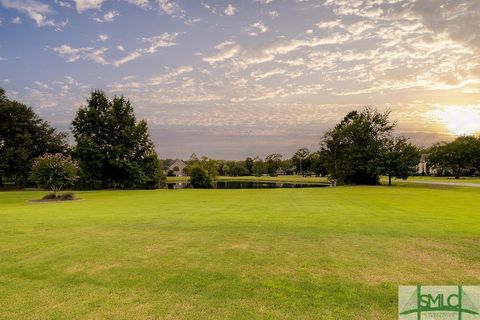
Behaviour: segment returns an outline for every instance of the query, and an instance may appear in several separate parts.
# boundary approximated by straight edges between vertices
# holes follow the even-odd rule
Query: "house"
[[[168,171],[172,171],[175,176],[186,176],[187,174],[186,172],[187,164],[183,161],[179,159],[177,159],[168,167]]]
[[[419,164],[417,166],[417,173],[421,175],[432,175],[436,174],[436,169],[428,163],[428,154],[422,154],[421,157]]]

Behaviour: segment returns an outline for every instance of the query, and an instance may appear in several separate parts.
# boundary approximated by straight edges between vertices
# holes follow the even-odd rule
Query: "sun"
[[[437,122],[442,125],[453,134],[458,136],[463,135],[469,135],[477,133],[480,133],[480,106],[459,106],[453,105],[451,106],[447,106],[439,107],[429,113],[430,116]]]

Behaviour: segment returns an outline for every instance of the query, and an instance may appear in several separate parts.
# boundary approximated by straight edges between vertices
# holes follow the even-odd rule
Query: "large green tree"
[[[457,180],[466,171],[474,169],[479,170],[480,168],[477,167],[480,162],[480,141],[478,138],[471,136],[461,136],[449,143],[439,143],[430,148],[428,159],[429,163],[438,169],[441,169],[447,172],[451,172]]]
[[[303,176],[304,172],[309,171],[310,167],[310,152],[308,148],[299,148],[294,154],[291,159],[296,168],[297,172],[301,174]]]
[[[32,166],[33,159],[46,153],[63,153],[67,150],[66,134],[59,132],[50,126],[47,122],[42,120],[31,108],[20,102],[8,99],[4,90],[0,88],[0,186],[5,178],[12,181],[17,185],[22,185],[26,183]]]
[[[307,160],[308,166],[308,170],[314,173],[318,176],[325,176],[328,172],[327,164],[328,160],[326,159],[324,154],[320,151],[316,151],[309,154]]]
[[[370,108],[366,108],[361,111],[352,111],[347,114],[342,121],[333,128],[325,133],[321,145],[322,153],[327,160],[329,172],[332,179],[340,183],[363,184],[377,184],[382,170],[383,153],[386,142],[390,139],[395,123],[390,122],[389,117],[389,112],[380,112]]]
[[[83,181],[89,184],[100,183],[102,187],[129,188],[156,187],[163,180],[162,166],[154,149],[154,145],[149,136],[146,120],[137,121],[130,101],[122,96],[109,100],[103,91],[97,90],[92,92],[87,101],[87,105],[80,107],[72,124],[72,130],[76,143],[74,150],[75,158],[79,160]]]
[[[264,161],[265,165],[265,169],[268,174],[272,176],[274,176],[277,174],[277,170],[280,169],[282,162],[282,155],[278,153],[273,153],[266,156]]]
[[[391,185],[392,178],[406,179],[416,172],[416,167],[420,160],[420,153],[418,147],[408,142],[408,140],[404,137],[397,137],[386,140],[384,147],[382,163],[382,174],[388,176],[388,184]]]

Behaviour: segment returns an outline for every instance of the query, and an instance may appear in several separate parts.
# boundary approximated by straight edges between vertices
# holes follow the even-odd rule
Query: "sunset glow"
[[[441,124],[451,133],[458,136],[476,134],[480,132],[480,107],[470,106],[448,106],[444,107],[440,107],[430,112],[430,114],[434,120]]]
[[[58,129],[68,131],[74,113],[93,89],[103,89],[109,96],[124,95],[133,101],[138,118],[146,118],[159,154],[165,157],[187,157],[193,152],[221,158],[239,158],[276,152],[292,154],[299,145],[317,149],[321,135],[351,110],[371,106],[380,110],[391,110],[399,133],[407,136],[417,145],[428,146],[457,134],[477,133],[480,101],[480,8],[478,0],[358,0],[201,0],[0,0],[0,86],[6,90],[9,97],[25,102]]]

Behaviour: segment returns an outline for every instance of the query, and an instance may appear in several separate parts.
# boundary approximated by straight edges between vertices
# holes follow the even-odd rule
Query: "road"
[[[420,181],[408,180],[404,181],[400,180],[395,180],[398,182],[415,183],[420,184],[424,184],[443,185],[451,186],[470,187],[480,187],[480,183],[476,183],[458,182],[454,182],[426,181]]]

